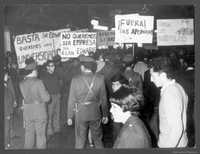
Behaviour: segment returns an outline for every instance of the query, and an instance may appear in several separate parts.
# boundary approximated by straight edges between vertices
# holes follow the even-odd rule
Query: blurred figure
[[[147,65],[144,61],[144,55],[145,54],[141,53],[137,56],[137,62],[134,67],[134,69],[133,67],[134,72],[138,72],[141,76],[144,82],[144,72],[148,70],[149,69]]]
[[[4,126],[5,130],[4,128],[5,134],[5,146],[4,144],[5,149],[8,149],[13,147],[10,144],[10,135],[12,120],[12,116],[14,112],[13,99],[12,93],[10,88],[9,88],[7,84],[9,79],[9,74],[7,69],[4,69]]]
[[[110,99],[112,106],[110,110],[111,113],[115,122],[121,122],[124,124],[113,147],[114,148],[150,148],[151,146],[151,139],[146,127],[143,122],[139,119],[138,115],[143,105],[142,103],[143,101],[143,96],[140,91],[136,87],[132,86],[122,86],[120,89],[111,95]]]
[[[186,147],[188,143],[188,139],[186,129],[187,131],[187,124],[186,126],[187,117],[187,113],[186,113],[188,102],[188,97],[183,87],[172,79],[172,71],[173,69],[169,59],[162,57],[158,57],[153,59],[150,65],[150,68],[151,80],[156,86],[157,87],[161,87],[161,96],[159,104],[159,124],[160,132],[159,136],[158,145],[161,148],[167,148]]]
[[[138,73],[133,71],[133,65],[134,57],[132,56],[124,56],[123,58],[123,62],[125,69],[123,72],[124,76],[128,79],[129,83],[129,85],[133,85],[137,87],[141,92],[142,94],[143,92],[143,83],[141,75]]]

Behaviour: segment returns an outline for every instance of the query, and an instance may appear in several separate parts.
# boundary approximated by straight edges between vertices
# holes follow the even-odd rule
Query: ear
[[[167,74],[165,72],[161,72],[163,73],[160,73],[160,77],[163,78],[167,78]]]

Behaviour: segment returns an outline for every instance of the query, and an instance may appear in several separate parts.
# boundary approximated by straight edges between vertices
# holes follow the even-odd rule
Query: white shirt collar
[[[171,84],[175,83],[175,79],[172,79],[171,81],[164,85],[161,89],[161,94],[167,86]]]

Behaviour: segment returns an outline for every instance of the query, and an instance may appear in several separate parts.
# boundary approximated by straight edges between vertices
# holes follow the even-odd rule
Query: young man
[[[160,132],[159,136],[158,145],[161,148],[167,148],[186,147],[188,142],[188,140],[186,130],[186,113],[188,101],[188,97],[182,86],[177,83],[176,83],[174,79],[172,79],[172,66],[167,58],[159,57],[153,59],[150,65],[150,68],[151,80],[156,86],[157,87],[161,87],[161,96],[159,104],[159,124]]]
[[[53,61],[51,60],[47,60],[46,65],[47,70],[46,73],[42,74],[44,75],[40,77],[43,81],[45,86],[51,97],[51,99],[49,103],[48,104],[48,126],[47,133],[48,137],[52,138],[52,135],[56,135],[58,134],[63,135],[60,131],[60,105],[61,87],[58,73],[55,72],[55,66]]]
[[[120,131],[116,141],[113,148],[150,148],[151,146],[151,139],[146,127],[143,122],[142,122],[138,116],[141,108],[142,108],[143,104],[143,96],[139,90],[139,89],[134,86],[122,85],[115,93],[111,94],[110,100],[112,105],[110,111],[112,114],[113,119],[116,123],[120,123],[119,122],[124,124]]]
[[[105,85],[103,77],[101,75],[95,74],[91,71],[93,68],[94,64],[94,60],[90,57],[82,56],[84,57],[80,57],[82,74],[77,76],[73,77],[70,88],[70,91],[68,105],[68,125],[72,125],[72,120],[74,113],[74,108],[75,110],[75,122],[76,142],[76,146],[75,146],[77,149],[84,148],[85,143],[86,141],[88,130],[89,128],[91,131],[92,137],[94,142],[95,148],[99,148],[97,149],[103,148],[102,135],[102,129],[101,125],[103,121],[103,125],[104,124],[108,122],[108,113],[107,98]],[[100,111],[100,107],[101,105],[101,109]]]

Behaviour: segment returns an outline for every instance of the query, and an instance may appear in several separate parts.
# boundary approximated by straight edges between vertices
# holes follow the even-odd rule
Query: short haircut
[[[112,83],[113,82],[117,82],[117,81],[121,84],[123,85],[124,84],[128,85],[129,83],[129,82],[125,76],[120,73],[117,74],[111,78]]]
[[[165,72],[167,76],[167,78],[172,78],[172,72],[173,68],[171,63],[169,59],[165,57],[160,57],[162,56],[158,57],[157,57],[153,59],[152,60],[149,65],[150,69],[153,69],[154,72],[156,72],[160,73]]]
[[[127,67],[131,67],[133,64],[133,62],[123,62],[124,66]]]
[[[90,70],[94,73],[95,73],[97,65],[97,63],[95,62],[80,62],[80,64],[84,66],[85,69],[89,69]]]
[[[54,61],[52,60],[47,60],[46,65],[47,66],[49,66],[50,63],[54,63]]]
[[[120,106],[124,112],[129,111],[130,111],[132,115],[139,112],[143,106],[144,101],[144,98],[142,94],[138,88],[134,86],[132,86],[124,85],[120,87],[120,89],[110,95],[110,99],[109,99],[111,102],[116,104]]]

